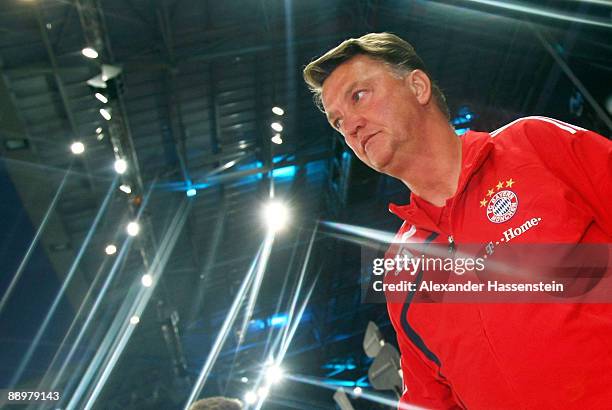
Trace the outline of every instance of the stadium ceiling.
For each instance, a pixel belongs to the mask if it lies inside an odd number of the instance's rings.
[[[360,346],[368,320],[376,321],[389,341],[395,342],[384,305],[361,302],[361,249],[365,240],[356,233],[339,232],[333,222],[393,232],[401,222],[386,211],[388,201],[408,202],[408,191],[395,180],[379,176],[359,165],[316,107],[300,76],[305,64],[341,40],[374,31],[391,31],[411,41],[446,95],[458,128],[492,130],[520,116],[534,114],[553,116],[610,135],[608,106],[610,102],[612,7],[597,1],[498,2],[494,1],[364,1],[8,0],[0,4],[0,126],[3,206],[2,275],[0,313],[3,386],[30,388],[54,381],[76,408],[83,408],[93,396],[93,409],[179,409],[187,400],[258,252],[265,253],[266,231],[260,212],[271,196],[287,204],[291,214],[290,227],[276,234],[251,315],[247,295],[199,395],[242,396],[256,379],[278,335],[283,335],[291,319],[300,320],[283,362],[288,371],[333,386],[367,386],[368,360]],[[333,409],[332,391],[293,380],[271,391],[263,408]],[[137,219],[140,235],[129,237],[124,228]],[[296,293],[295,313],[307,299],[302,317],[289,314]],[[116,160],[124,160],[128,168],[122,175],[115,172]],[[77,156],[70,151],[74,142],[82,142],[85,151]],[[83,55],[88,46],[98,53],[94,59]],[[355,408],[376,408],[359,399]],[[116,253],[104,252],[112,243]]]

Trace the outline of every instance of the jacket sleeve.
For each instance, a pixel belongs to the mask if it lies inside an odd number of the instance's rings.
[[[608,235],[612,236],[612,213],[609,207],[609,202],[612,197],[612,141],[594,132],[559,121],[544,117],[537,117],[523,123],[523,130],[529,142],[540,158],[543,163],[569,187],[579,194],[589,206],[596,221]]]
[[[402,404],[406,405],[419,406],[429,409],[464,409],[456,401],[449,385],[428,365],[411,344],[399,326],[397,319],[392,313],[390,308],[389,313],[392,323],[397,334],[397,339],[401,355],[401,364],[403,384],[403,394],[400,400],[400,409],[403,409]]]
[[[464,409],[457,403],[449,386],[426,365],[421,358],[416,355],[412,348],[400,345],[401,355],[401,363],[403,378],[404,392],[399,403],[421,406],[428,409]]]

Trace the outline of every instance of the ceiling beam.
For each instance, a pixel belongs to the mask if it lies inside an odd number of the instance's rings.
[[[46,50],[50,62],[52,67],[52,71],[56,86],[60,95],[64,110],[70,126],[73,141],[81,140],[78,127],[70,103],[69,98],[64,86],[63,81],[59,73],[57,60],[47,32],[46,25],[44,24],[40,4],[35,4],[35,15],[39,27],[40,35]],[[87,158],[86,153],[81,159],[87,174],[91,174],[91,170]],[[88,183],[91,191],[95,191],[95,185],[91,177],[88,176]]]

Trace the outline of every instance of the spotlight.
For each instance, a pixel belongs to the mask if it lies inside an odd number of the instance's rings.
[[[152,286],[153,280],[152,276],[149,274],[144,274],[141,278],[141,282],[144,287],[148,287],[147,288]]]
[[[106,89],[107,87],[106,81],[114,78],[121,74],[122,70],[120,67],[106,64],[102,64],[101,69],[101,73],[87,80],[87,84],[92,87],[102,89]]]
[[[356,398],[357,397],[361,396],[362,392],[362,388],[358,386],[353,389],[353,394]]]
[[[283,143],[283,141],[280,133],[276,133],[271,139],[272,142],[279,145]]]
[[[108,255],[112,255],[116,253],[117,249],[115,245],[113,244],[108,244],[105,249],[105,253]]]
[[[280,107],[276,106],[272,108],[272,112],[277,115],[282,116],[284,114],[284,110]]]
[[[71,148],[72,153],[76,155],[79,155],[83,153],[85,149],[85,147],[83,143],[79,141],[72,143],[70,148]]]
[[[107,87],[106,82],[102,80],[101,75],[98,75],[93,77],[85,82],[90,86],[95,88],[106,89]]]
[[[136,222],[133,221],[127,224],[126,231],[128,234],[129,235],[133,237],[138,235],[140,230],[140,225]]]
[[[114,167],[115,171],[119,174],[123,174],[126,172],[127,168],[127,162],[123,159],[117,159],[114,164]]]
[[[257,395],[259,399],[265,399],[269,394],[269,387],[265,386],[261,386],[257,391]]]
[[[96,134],[98,134],[102,133],[103,130],[102,127],[97,127],[96,130]]]
[[[135,325],[139,323],[140,319],[138,316],[135,315],[130,318],[130,323],[133,325]]]
[[[98,57],[98,52],[94,49],[90,47],[85,47],[81,51],[84,56],[91,59],[94,59]]]
[[[197,192],[196,189],[192,188],[191,188],[186,191],[186,193],[187,197],[191,197],[195,196]]]
[[[272,201],[265,206],[263,210],[263,215],[266,223],[269,229],[275,232],[279,231],[283,229],[287,223],[289,218],[289,213],[287,208],[282,202]]]
[[[104,139],[104,135],[105,134],[101,133],[97,135],[97,139],[98,141],[102,141]]]
[[[247,404],[254,404],[256,403],[258,398],[256,393],[252,391],[249,391],[245,394],[244,399]]]
[[[112,79],[118,76],[122,72],[122,68],[118,66],[115,66],[106,64],[102,64],[101,69],[101,73],[100,75],[102,80],[105,81]]]
[[[101,115],[105,120],[110,121],[112,117],[111,116],[110,110],[108,110],[104,108],[103,108],[99,110],[99,111]]]
[[[246,383],[250,380],[246,377],[242,377],[241,380],[242,383]]]
[[[275,384],[281,381],[284,375],[283,371],[280,367],[275,365],[268,368],[266,372],[266,378],[269,384]]]
[[[100,101],[105,104],[108,103],[108,98],[102,94],[98,92],[96,92],[95,95],[96,98]]]
[[[277,132],[282,132],[283,130],[283,126],[278,122],[274,122],[270,125],[273,130]]]
[[[123,192],[127,194],[130,194],[132,191],[130,186],[125,184],[121,184],[123,185],[120,185],[119,189]]]

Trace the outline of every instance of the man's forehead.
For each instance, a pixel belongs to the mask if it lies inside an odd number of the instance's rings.
[[[324,111],[328,119],[336,115],[333,106],[335,100],[340,100],[346,92],[354,87],[354,85],[359,81],[354,80],[352,81],[346,81],[338,83],[339,84],[332,83],[333,87],[331,88],[328,87],[328,93],[327,104],[325,97],[324,88],[321,96],[323,105]]]
[[[321,93],[321,100],[325,111],[328,117],[330,113],[328,112],[329,104],[333,104],[333,100],[339,97],[345,92],[353,87],[357,83],[380,74],[373,66],[377,66],[384,67],[384,63],[364,55],[357,55],[337,66],[322,84]]]

